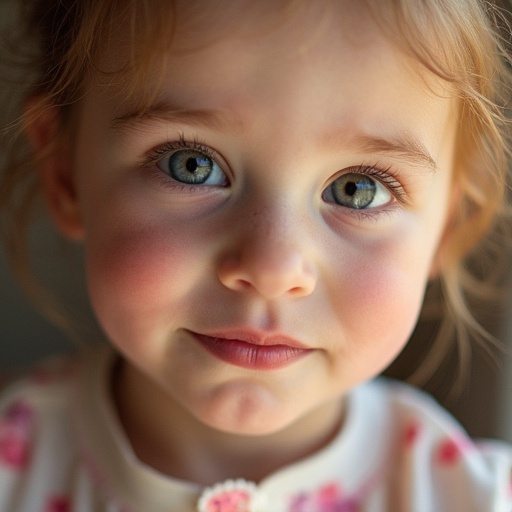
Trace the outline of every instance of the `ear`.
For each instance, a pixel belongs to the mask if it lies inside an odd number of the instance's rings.
[[[72,167],[72,151],[70,139],[63,136],[63,127],[58,107],[48,105],[45,98],[37,97],[31,99],[26,106],[26,122],[24,128],[36,156],[37,170],[49,213],[57,227],[66,237],[75,240],[83,240],[84,233]]]

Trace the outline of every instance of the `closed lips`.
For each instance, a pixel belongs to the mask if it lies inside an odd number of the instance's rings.
[[[270,336],[264,337],[245,332],[224,334],[224,336],[202,334],[189,331],[192,336],[212,355],[225,362],[245,368],[257,370],[274,370],[286,367],[313,352],[296,340],[283,336]]]

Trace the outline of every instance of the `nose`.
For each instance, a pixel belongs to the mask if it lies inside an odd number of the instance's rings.
[[[300,298],[311,294],[316,287],[317,275],[311,251],[312,247],[301,234],[296,224],[277,218],[270,218],[266,215],[255,214],[251,223],[243,223],[239,234],[231,238],[230,247],[223,257],[218,268],[219,281],[227,288],[236,291],[255,292],[266,299],[275,299],[279,297]]]

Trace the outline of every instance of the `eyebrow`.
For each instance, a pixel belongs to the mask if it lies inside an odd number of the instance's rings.
[[[411,133],[402,133],[397,136],[389,138],[376,137],[364,134],[358,134],[348,138],[348,146],[362,153],[374,153],[394,158],[414,166],[419,166],[431,173],[438,172],[438,165],[423,143]]]
[[[215,130],[221,130],[235,133],[243,129],[244,122],[239,118],[226,114],[223,110],[207,109],[187,109],[176,107],[167,103],[161,103],[141,112],[132,112],[115,118],[110,122],[110,127],[115,133],[122,134],[144,130],[145,127],[157,123],[175,123],[184,124],[194,127],[208,127]],[[347,134],[344,129],[342,134],[329,134],[325,139],[324,145],[330,148],[335,147],[344,147],[364,154],[371,153],[397,159],[415,167],[420,167],[431,173],[435,173],[438,169],[437,163],[420,140],[411,133],[405,132],[389,138],[369,135],[365,133]]]
[[[139,112],[132,112],[113,119],[110,124],[110,128],[115,132],[121,134],[144,129],[144,127],[156,123],[180,123],[192,126],[207,126],[213,129],[218,129],[227,130],[227,127],[231,126],[233,130],[238,130],[242,124],[240,120],[229,116],[221,110],[207,109],[186,109],[177,107],[167,104],[158,104],[145,111]]]

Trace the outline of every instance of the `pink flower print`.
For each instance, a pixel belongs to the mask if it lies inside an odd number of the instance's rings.
[[[437,451],[437,461],[442,466],[452,466],[458,462],[463,452],[468,450],[472,447],[470,443],[464,436],[454,436],[456,437],[446,438],[440,442]]]
[[[347,497],[343,497],[341,487],[335,483],[331,483],[312,493],[301,493],[293,498],[290,507],[290,512],[359,512],[360,508],[356,500]]]
[[[70,512],[71,508],[69,499],[61,497],[50,497],[46,505],[45,512]]]
[[[15,402],[9,408],[0,420],[0,463],[13,469],[19,470],[24,468],[28,462],[30,454],[30,437],[33,426],[34,413],[31,407],[21,402]]]
[[[309,499],[308,500],[308,495],[304,493],[301,493],[301,494],[294,496],[291,501],[290,511],[288,512],[307,512],[307,508]]]
[[[226,492],[215,496],[211,498],[206,507],[206,512],[249,512],[249,502],[250,498],[246,492],[241,490]]]
[[[236,480],[228,480],[205,489],[199,499],[198,504],[198,508],[199,512],[249,512],[256,509],[260,509],[260,501],[262,497],[258,491],[256,484],[242,479]]]
[[[421,434],[421,426],[419,422],[415,421],[411,421],[410,423],[406,425],[403,436],[403,443],[405,448],[411,448],[416,442]]]
[[[333,483],[334,484],[329,484],[323,487],[318,491],[317,495],[317,499],[320,504],[330,504],[334,502],[341,496],[341,492],[340,488],[337,484]]]

